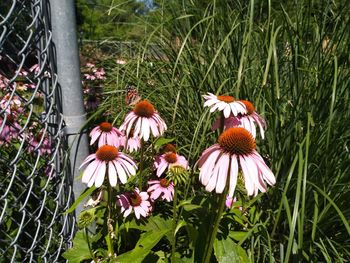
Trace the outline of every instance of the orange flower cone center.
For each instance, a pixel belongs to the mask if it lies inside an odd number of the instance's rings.
[[[147,100],[143,100],[136,104],[134,108],[134,113],[139,116],[141,117],[145,117],[149,118],[152,117],[155,111],[155,109],[153,105],[148,101]]]
[[[172,144],[166,144],[163,149],[163,152],[165,153],[169,153],[173,152],[171,153],[176,153],[176,149],[174,145]]]
[[[160,186],[166,188],[169,186],[170,183],[171,182],[164,178],[160,180]]]
[[[175,153],[171,152],[169,153],[167,153],[164,157],[165,160],[169,163],[175,163],[177,160],[177,155]]]
[[[256,145],[255,141],[253,137],[246,129],[239,127],[233,127],[235,128],[230,128],[226,130],[219,136],[218,143],[223,150],[231,154],[240,155],[244,155],[251,154],[256,147]]]
[[[136,192],[134,192],[130,195],[129,200],[131,205],[135,207],[135,206],[139,206],[141,204],[142,200],[141,196]]]
[[[235,100],[235,98],[231,96],[221,95],[216,97],[218,98],[217,99],[224,102],[229,103],[234,102]]]
[[[96,153],[97,160],[98,159],[102,161],[111,161],[116,159],[118,155],[118,148],[117,148],[113,146],[108,145],[104,145],[98,149]]]
[[[255,107],[254,106],[250,101],[244,100],[240,100],[240,102],[242,102],[245,106],[247,110],[247,114],[249,115],[253,113],[255,111]]]
[[[102,131],[105,132],[109,132],[111,131],[113,127],[111,123],[106,122],[102,122],[99,126]]]

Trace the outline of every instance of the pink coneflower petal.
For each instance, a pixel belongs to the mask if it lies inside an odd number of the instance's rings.
[[[121,130],[126,132],[127,138],[133,128],[133,136],[140,138],[147,142],[152,134],[155,138],[156,137],[164,133],[165,129],[166,129],[166,125],[163,119],[161,119],[151,103],[146,100],[144,100],[137,103],[134,108],[132,112],[128,113],[123,123],[120,128]]]
[[[239,167],[242,171],[245,185],[248,195],[257,195],[258,191],[265,192],[267,191],[265,180],[269,185],[275,184],[275,177],[271,171],[267,166],[260,155],[256,152],[255,147],[256,147],[254,138],[245,128],[238,127],[228,129],[221,134],[219,138],[218,143],[205,150],[197,163],[200,169],[199,179],[204,186],[206,190],[210,192],[214,190],[218,193],[222,193],[228,184],[229,190],[229,196],[233,197],[237,182]]]
[[[135,188],[136,189],[132,192],[128,192],[118,196],[118,200],[117,203],[121,208],[121,213],[123,213],[123,216],[126,217],[133,211],[137,219],[138,219],[142,216],[146,218],[151,211],[152,210],[150,202],[148,201],[149,197],[148,193],[146,192],[140,192],[139,189]]]
[[[117,184],[117,174],[116,169],[113,163],[114,162],[109,162],[108,167],[108,171],[109,181],[112,187],[116,186]]]
[[[121,144],[123,133],[121,132],[111,124],[107,122],[102,122],[99,126],[95,127],[90,133],[91,141],[90,140],[90,145],[94,144],[98,139],[98,146],[100,147],[106,144],[109,145],[116,146],[114,147],[119,147]]]
[[[106,172],[106,164],[105,162],[101,162],[101,164],[99,168],[98,167],[98,171],[95,172],[98,173],[95,181],[95,185],[96,187],[100,187],[102,184],[104,180]]]
[[[88,184],[90,180],[96,170],[98,166],[98,163],[94,161],[95,162],[92,162],[88,165],[83,174],[82,178],[82,182]]]
[[[231,170],[229,186],[229,196],[231,196],[232,197],[234,193],[236,187],[238,175],[238,164],[236,156],[232,156],[231,161]]]
[[[161,155],[157,157],[155,163],[154,161],[154,166],[156,170],[156,174],[159,178],[169,167],[174,166],[180,166],[184,168],[184,169],[188,169],[188,162],[185,157],[172,152],[170,152]]]
[[[209,107],[211,112],[217,111],[217,110],[222,112],[226,119],[227,118],[232,114],[234,116],[238,116],[238,114],[246,114],[247,111],[244,104],[238,101],[236,101],[234,97],[230,96],[223,96],[221,95],[217,96],[211,93],[207,93],[209,94],[203,96],[206,100],[205,104],[204,102],[204,107]]]
[[[117,148],[113,146],[109,145],[104,145],[98,149],[96,153],[88,156],[80,167],[79,169],[83,166],[91,162],[87,167],[83,173],[82,182],[87,184],[90,188],[94,183],[96,187],[100,187],[103,184],[106,173],[108,170],[108,177],[110,185],[114,187],[117,183],[119,176],[121,183],[126,184],[128,177],[136,174],[136,165],[134,161],[124,153],[119,152]]]

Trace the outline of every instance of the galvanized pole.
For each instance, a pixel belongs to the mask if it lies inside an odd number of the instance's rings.
[[[57,65],[58,82],[61,88],[62,94],[62,106],[63,116],[66,126],[65,130],[70,150],[70,170],[69,172],[72,177],[74,195],[76,199],[85,188],[85,187],[78,178],[79,172],[78,167],[89,154],[88,145],[88,140],[87,135],[81,132],[82,128],[86,121],[86,114],[83,102],[83,95],[80,76],[80,71],[79,54],[77,38],[76,22],[74,1],[70,0],[50,0],[51,10],[51,17],[53,37],[53,41],[56,49]],[[82,204],[76,208],[76,214],[78,215],[84,206]]]

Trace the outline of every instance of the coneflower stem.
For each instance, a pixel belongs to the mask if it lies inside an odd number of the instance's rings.
[[[176,235],[175,230],[176,232],[177,218],[177,191],[175,186],[174,185],[174,189],[173,206],[173,217],[172,234],[172,247],[171,258],[171,262],[175,262],[176,243]]]
[[[114,251],[112,239],[111,234],[112,236],[113,228],[111,223],[112,219],[112,191],[113,191],[112,187],[108,184],[108,200],[107,204],[108,212],[108,216],[106,222],[107,234],[106,239],[108,250],[108,255],[111,257],[115,256],[114,255]],[[111,227],[111,225],[112,226],[112,230]]]
[[[213,229],[212,229],[209,242],[206,250],[204,258],[203,263],[209,263],[210,261],[211,256],[213,248],[213,245],[216,238],[217,233],[221,219],[225,206],[226,197],[227,193],[227,189],[228,187],[226,185],[224,192],[220,195],[218,203],[218,208],[214,223]]]
[[[225,119],[225,117],[223,113],[221,113],[220,124],[220,134],[224,131]]]
[[[144,141],[142,137],[141,139],[140,156],[139,174],[139,190],[141,191],[143,186],[143,182],[142,178],[143,178],[142,174],[144,166]]]

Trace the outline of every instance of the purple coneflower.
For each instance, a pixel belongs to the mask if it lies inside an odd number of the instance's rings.
[[[174,190],[174,184],[168,180],[164,178],[163,178],[159,180],[152,180],[147,183],[151,186],[146,191],[150,193],[150,197],[153,201],[159,198],[161,196],[162,200],[166,200],[169,202],[173,200]]]
[[[16,138],[19,136],[19,132],[22,128],[19,123],[16,122],[13,116],[14,115],[7,115],[7,118],[5,123],[4,124],[4,120],[1,116],[0,119],[0,145],[2,145],[5,143],[10,143],[12,139]]]
[[[92,154],[87,157],[82,164],[79,169],[87,163],[91,162],[84,171],[82,178],[82,182],[87,184],[88,187],[91,187],[94,183],[96,187],[100,187],[103,183],[107,171],[110,185],[114,187],[117,184],[118,176],[122,184],[126,183],[128,178],[136,174],[136,165],[134,161],[127,155],[123,153],[118,151],[118,148],[110,145],[104,145],[99,148],[95,154]]]
[[[232,127],[242,127],[246,129],[252,134],[255,139],[256,137],[256,130],[255,123],[259,126],[260,132],[262,139],[264,139],[264,130],[266,127],[266,123],[263,117],[262,117],[255,111],[255,107],[254,106],[250,101],[244,100],[240,100],[239,102],[243,103],[247,109],[247,113],[242,115],[234,116],[232,115],[224,120],[224,128],[226,129]],[[212,131],[220,127],[221,120],[219,117],[215,122],[212,127]]]
[[[121,125],[120,130],[122,131],[126,131],[126,134],[129,138],[129,134],[132,128],[134,128],[134,137],[138,137],[144,139],[144,141],[148,141],[151,133],[155,137],[162,135],[167,128],[166,124],[156,111],[153,105],[147,100],[144,100],[137,103],[132,112],[128,113],[123,124]]]
[[[217,96],[211,93],[207,93],[209,94],[203,96],[206,100],[205,104],[204,102],[204,107],[208,106],[209,108],[210,106],[210,112],[214,112],[216,110],[222,111],[226,119],[227,118],[232,114],[236,116],[239,114],[246,114],[247,111],[244,104],[240,101],[236,101],[234,97],[230,96],[221,95]]]
[[[117,204],[121,207],[121,212],[125,218],[133,211],[134,211],[136,218],[139,220],[140,216],[147,217],[150,212],[151,212],[152,208],[151,204],[148,200],[149,196],[147,192],[140,192],[138,188],[134,188],[136,189],[132,192],[129,192],[119,195],[118,196]]]
[[[44,136],[44,131],[40,131],[35,137],[33,134],[29,134],[31,135],[30,137],[28,151],[30,153],[34,152],[34,150],[38,150],[39,151],[41,155],[47,154],[51,154],[52,150],[52,145],[47,135],[45,134]]]
[[[238,173],[240,169],[242,171],[248,195],[257,195],[258,191],[266,192],[267,188],[264,180],[270,185],[275,185],[275,178],[273,173],[267,166],[262,158],[256,150],[255,151],[256,145],[254,138],[246,129],[239,127],[226,129],[219,137],[218,142],[204,151],[198,162],[200,170],[199,178],[203,185],[206,186],[206,190],[210,192],[215,189],[217,193],[222,193],[228,181],[229,191],[229,196],[232,197],[234,193],[237,181]]]
[[[121,145],[121,139],[123,135],[123,133],[116,128],[112,126],[112,124],[108,122],[103,122],[97,126],[92,130],[90,134],[91,140],[90,145],[92,145],[99,137],[98,143],[98,147],[100,147],[106,144],[118,147]]]
[[[122,136],[121,139],[120,144],[121,142],[121,146],[129,152],[137,151],[141,146],[141,139],[137,137],[133,137],[132,133],[132,131],[130,135],[129,133],[129,138],[125,136]]]
[[[181,166],[186,169],[188,169],[188,162],[185,157],[177,154],[173,152],[168,152],[164,154],[163,154],[156,158],[155,163],[154,161],[154,166],[157,171],[156,173],[159,178],[165,171],[168,168],[175,165]]]

